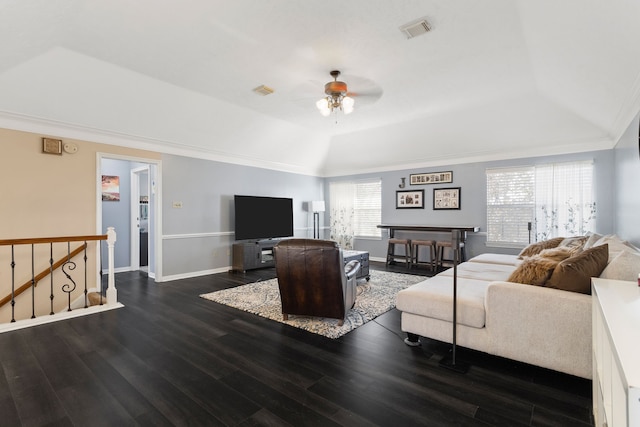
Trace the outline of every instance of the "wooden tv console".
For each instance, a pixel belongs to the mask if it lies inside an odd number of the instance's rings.
[[[239,242],[233,244],[232,261],[232,269],[235,271],[244,272],[248,270],[252,270],[261,268],[274,267],[275,263],[273,252],[273,247],[279,241],[275,240],[259,240],[261,241]]]

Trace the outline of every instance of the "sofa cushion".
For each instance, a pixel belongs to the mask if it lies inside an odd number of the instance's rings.
[[[453,318],[453,281],[452,277],[438,275],[413,285],[399,292],[397,296],[396,307],[400,311],[451,322]],[[484,304],[486,289],[491,282],[458,277],[457,284],[457,320],[459,324],[482,329],[485,325],[485,304]]]
[[[545,249],[554,248],[558,246],[565,238],[563,236],[554,238],[530,244],[522,250],[518,256],[518,258],[523,259],[524,257],[536,255]]]
[[[509,277],[506,281],[516,283],[529,284],[539,286],[543,286],[545,283],[551,276],[555,268],[561,260],[559,260],[552,258],[548,258],[541,256],[526,257],[524,260]]]
[[[637,277],[640,272],[640,253],[633,251],[622,251],[610,262],[600,275],[600,277],[606,279],[630,281],[636,281]]]
[[[519,265],[523,261],[515,255],[505,254],[483,253],[472,258],[467,261],[469,262],[480,263],[499,264],[513,266]]]
[[[577,255],[566,259],[560,262],[555,268],[551,276],[544,286],[563,290],[587,294],[591,294],[591,277],[599,277],[607,265],[609,254],[608,245],[604,244],[590,248],[581,252]]]
[[[457,266],[457,276],[467,278],[488,281],[505,281],[513,271],[515,267],[511,265],[484,263],[478,262],[465,262]],[[438,274],[444,276],[453,276],[454,268],[450,268]]]

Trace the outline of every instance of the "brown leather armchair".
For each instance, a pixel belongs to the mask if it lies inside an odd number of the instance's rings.
[[[354,305],[356,296],[356,276],[360,266],[359,261],[351,261],[345,266],[342,251],[335,241],[312,239],[288,239],[279,242],[274,247],[275,264],[282,304],[283,319],[287,320],[289,315],[301,315],[334,318],[339,319],[339,326],[343,325],[346,312]]]

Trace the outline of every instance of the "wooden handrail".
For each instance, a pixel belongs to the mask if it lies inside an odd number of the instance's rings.
[[[54,243],[64,242],[81,241],[88,241],[107,240],[108,236],[107,233],[103,235],[95,235],[77,236],[61,237],[39,238],[33,238],[11,239],[0,240],[0,246],[14,245],[31,244]]]
[[[33,286],[37,286],[38,282],[49,275],[52,269],[56,270],[69,260],[79,254],[88,246],[85,242],[84,244],[75,249],[67,255],[57,261],[51,266],[45,269],[33,278],[14,290],[13,297],[14,298],[30,288],[33,281]],[[11,301],[13,295],[9,294],[0,300],[0,308]],[[101,236],[92,236],[95,237],[103,237]],[[103,240],[101,239],[92,239],[95,240]]]

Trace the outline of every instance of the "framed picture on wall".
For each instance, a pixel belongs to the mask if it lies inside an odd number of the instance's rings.
[[[410,190],[408,191],[396,191],[396,209],[415,208],[424,208],[424,190]]]
[[[453,183],[453,175],[452,171],[445,171],[443,172],[426,173],[414,174],[410,174],[410,185],[416,185],[434,184]]]
[[[102,201],[120,201],[120,189],[119,176],[102,175]]]
[[[442,188],[433,190],[433,210],[443,210],[460,209],[460,197],[461,189],[459,186],[454,188]]]

